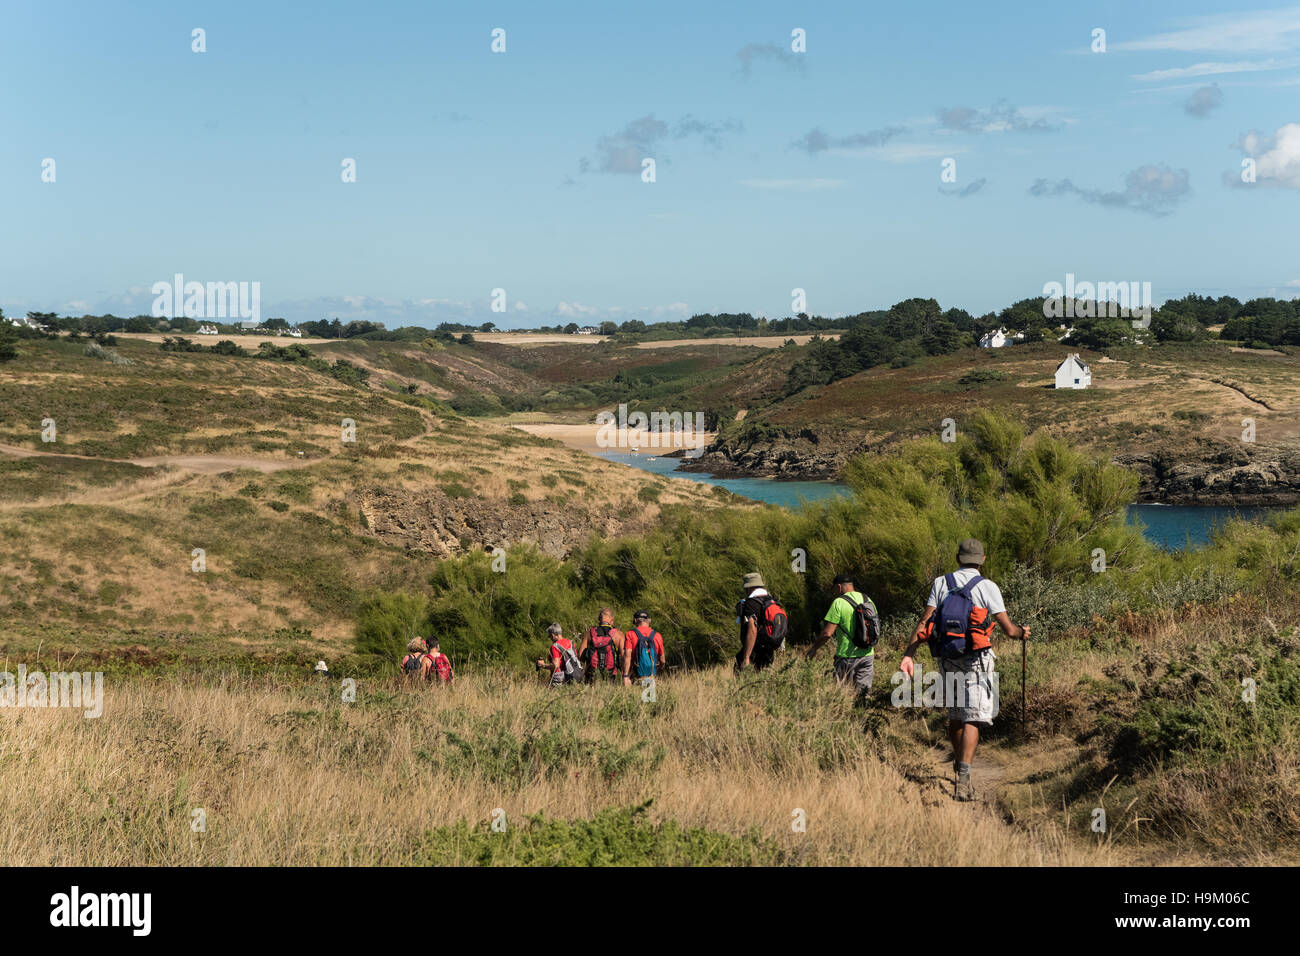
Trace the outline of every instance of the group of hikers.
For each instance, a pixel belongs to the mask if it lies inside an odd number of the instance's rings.
[[[990,727],[997,708],[992,635],[996,625],[1012,639],[1027,640],[1030,629],[1011,622],[998,585],[979,574],[986,556],[982,542],[969,537],[959,544],[955,570],[933,580],[925,606],[900,663],[900,672],[911,680],[915,672],[915,653],[926,642],[938,665],[948,716],[948,734],[953,750],[956,797],[962,800],[972,800],[971,764],[982,727]],[[535,662],[540,673],[548,672],[551,686],[621,680],[627,685],[652,682],[665,665],[664,638],[651,624],[649,611],[637,610],[627,631],[616,628],[614,611],[603,608],[576,648],[557,622],[548,626],[549,652]],[[842,572],[833,579],[831,600],[812,644],[803,653],[811,660],[828,641],[834,640],[833,674],[861,702],[873,687],[875,648],[881,633],[881,619],[874,601],[860,592],[852,574]],[[788,634],[788,617],[757,571],[742,577],[743,598],[736,604],[740,646],[734,661],[735,672],[771,667]],[[437,639],[414,639],[401,666],[406,675],[447,684],[452,680],[451,664],[439,650]]]

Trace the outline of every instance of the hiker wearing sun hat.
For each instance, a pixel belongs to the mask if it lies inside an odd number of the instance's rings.
[[[740,629],[740,648],[735,659],[735,670],[738,674],[751,664],[757,672],[773,664],[775,652],[784,644],[788,629],[788,620],[784,610],[766,589],[762,575],[756,571],[743,575],[742,584],[746,596],[737,604],[737,619]]]
[[[934,579],[927,604],[899,667],[909,679],[914,676],[914,654],[922,641],[928,641],[931,652],[938,661],[948,712],[949,739],[952,744],[956,777],[956,795],[959,800],[975,799],[971,781],[971,764],[979,736],[979,728],[990,726],[997,712],[997,684],[991,640],[995,622],[1012,639],[1027,640],[1030,629],[1011,623],[998,585],[980,575],[986,552],[981,541],[969,537],[959,543],[957,556],[958,570]]]

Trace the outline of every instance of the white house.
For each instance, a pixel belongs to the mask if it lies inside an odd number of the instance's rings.
[[[596,327],[590,326],[586,326],[578,329],[576,334],[587,335],[595,334],[599,331]]]
[[[217,335],[219,332],[216,326],[208,324],[198,326],[197,334],[206,335]]]
[[[297,328],[293,328],[288,330],[287,335],[291,337],[298,338],[302,337],[302,330]]]
[[[1024,340],[1023,332],[1010,333],[1003,327],[985,334],[980,340],[980,347],[987,348],[999,348],[1014,344]]]
[[[6,316],[5,320],[13,325],[33,329],[40,329],[41,327],[39,323],[25,316]]]
[[[1071,353],[1057,368],[1055,374],[1055,388],[1060,389],[1064,388],[1077,389],[1088,388],[1091,383],[1091,372],[1089,366],[1082,361],[1078,353]]]

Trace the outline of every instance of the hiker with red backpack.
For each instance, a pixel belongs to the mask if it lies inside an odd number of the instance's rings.
[[[577,683],[582,680],[583,668],[571,641],[563,636],[560,624],[552,623],[548,628],[548,634],[551,640],[549,667],[551,671],[550,686],[559,686],[570,683]],[[539,669],[547,669],[548,663],[544,657],[536,662]]]
[[[775,652],[784,645],[788,630],[788,618],[784,610],[767,590],[760,572],[745,574],[741,583],[746,595],[737,605],[737,617],[740,628],[741,647],[736,656],[734,668],[738,674],[751,664],[757,672],[773,664]]]
[[[418,679],[431,682],[436,680],[440,683],[450,684],[453,678],[450,659],[440,651],[438,639],[431,637],[427,639],[417,637],[407,644],[407,652],[400,663],[403,676],[411,680]]]
[[[664,666],[665,658],[663,638],[651,625],[649,611],[639,610],[633,617],[634,628],[624,633],[623,667],[624,681],[625,685],[630,685],[634,679],[644,682],[653,681],[658,671]]]
[[[428,680],[450,685],[453,680],[453,673],[450,659],[440,651],[440,646],[438,638],[430,637],[427,642],[429,651],[428,656],[429,666],[426,676]]]
[[[597,679],[611,681],[616,680],[619,673],[619,664],[623,655],[624,633],[613,626],[614,614],[611,608],[602,608],[599,614],[598,624],[589,629],[584,638],[578,653],[579,659],[584,662],[586,683],[594,683]]]
[[[857,591],[853,575],[844,572],[835,577],[832,586],[835,595],[823,619],[823,627],[816,641],[806,652],[806,658],[811,659],[825,642],[834,636],[837,640],[833,666],[836,682],[854,688],[855,702],[861,702],[871,690],[874,672],[874,647],[879,638],[881,630],[880,618],[874,602]]]
[[[997,684],[991,640],[995,623],[1012,639],[1027,640],[1030,628],[1014,624],[1008,616],[999,586],[979,574],[985,559],[984,545],[970,537],[960,543],[957,556],[958,570],[934,580],[925,611],[901,660],[900,669],[910,680],[914,672],[913,656],[922,641],[928,641],[932,655],[938,660],[948,712],[948,727],[956,774],[956,798],[967,801],[975,799],[971,779],[971,763],[979,737],[979,727],[990,727],[997,710]]]

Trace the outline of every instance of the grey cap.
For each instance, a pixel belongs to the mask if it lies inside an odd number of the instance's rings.
[[[967,538],[960,542],[958,550],[957,559],[960,564],[973,564],[980,565],[984,563],[986,557],[983,543],[973,538]]]
[[[756,572],[752,572],[744,575],[742,585],[744,589],[758,588],[765,587],[763,579],[760,573]]]

